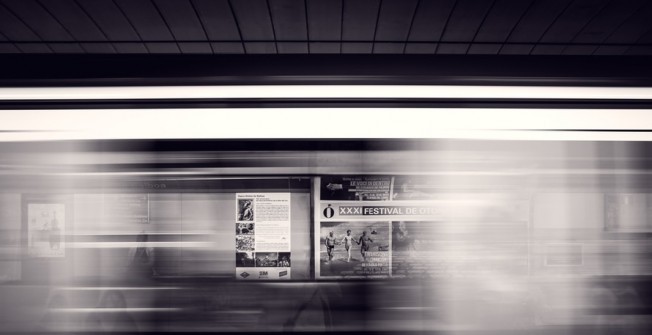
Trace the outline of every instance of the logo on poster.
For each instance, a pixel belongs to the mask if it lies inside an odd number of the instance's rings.
[[[268,278],[268,271],[259,271],[259,279],[264,279]]]
[[[282,277],[287,275],[288,273],[288,271],[286,270],[284,271],[280,271],[279,273],[279,277]]]
[[[243,278],[246,278],[250,276],[250,274],[246,272],[243,272],[239,275]]]
[[[329,204],[328,203],[327,208],[326,207],[323,211],[323,215],[327,218],[331,218],[334,216],[335,212],[335,211],[331,206],[331,204]]]

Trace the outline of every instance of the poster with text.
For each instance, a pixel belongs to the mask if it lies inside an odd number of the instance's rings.
[[[437,178],[430,176],[326,176],[314,178],[314,257],[315,275],[317,279],[346,279],[397,277],[464,277],[494,274],[522,275],[527,274],[528,264],[527,230],[530,213],[528,194],[491,192],[452,192],[437,184]]]
[[[290,205],[290,193],[236,193],[236,202],[235,233],[236,245],[236,278],[242,280],[286,280],[291,278],[291,228]]]
[[[320,199],[325,200],[358,201],[375,201],[390,200],[391,192],[391,177],[385,176],[324,176],[320,186]]]
[[[28,255],[31,257],[65,257],[65,223],[66,221],[65,204],[61,203],[31,203],[27,205],[27,221]]]

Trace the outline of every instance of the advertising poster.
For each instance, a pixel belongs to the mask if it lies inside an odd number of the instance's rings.
[[[242,280],[287,280],[291,278],[291,229],[290,206],[290,193],[236,193],[236,202],[235,235],[236,249],[235,259],[236,265],[236,278]]]
[[[65,225],[66,219],[65,204],[61,203],[29,203],[27,206],[27,225],[28,255],[31,257],[65,257]]]
[[[390,200],[391,192],[391,177],[385,176],[326,176],[321,178],[320,191],[320,199],[325,200],[352,201],[375,201]]]
[[[520,195],[506,194],[458,194],[438,189],[434,178],[426,176],[328,176],[315,179],[315,237],[315,274],[318,279],[359,278],[458,276],[472,276],[490,273],[527,273],[528,246],[521,242],[527,240],[527,223],[529,219],[529,198]]]

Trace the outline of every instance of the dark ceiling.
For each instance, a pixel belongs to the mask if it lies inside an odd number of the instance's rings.
[[[325,53],[456,54],[569,55],[652,55],[652,1],[646,0],[230,0],[0,0],[0,53],[138,53],[208,53],[225,54]]]

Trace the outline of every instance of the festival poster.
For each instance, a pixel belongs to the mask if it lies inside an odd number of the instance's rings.
[[[494,273],[527,274],[528,247],[521,241],[527,241],[527,224],[530,214],[529,197],[519,194],[487,193],[462,193],[438,192],[432,178],[427,176],[365,177],[328,176],[314,179],[314,215],[315,275],[318,279],[405,277],[465,277]],[[348,181],[350,186],[356,186],[358,182],[373,181],[390,185],[389,193],[383,196],[368,198],[338,196],[331,193],[328,186],[343,181]]]
[[[290,205],[290,193],[236,193],[236,202],[235,234],[236,246],[236,278],[240,280],[286,280],[291,278],[291,228]]]
[[[61,203],[29,203],[27,206],[27,225],[28,255],[31,257],[44,257],[49,258],[65,256],[65,239],[66,221],[65,204]]]

